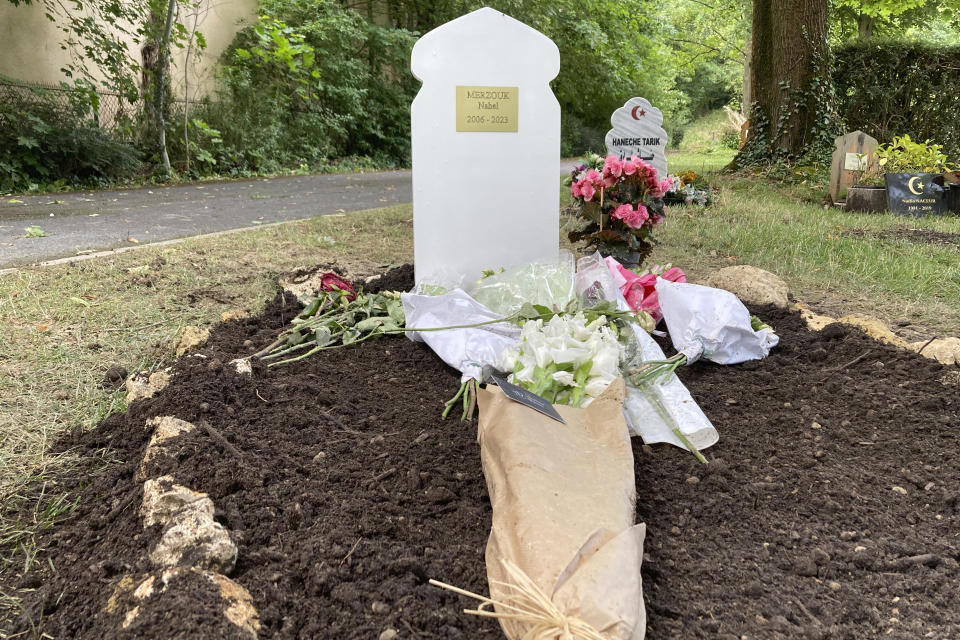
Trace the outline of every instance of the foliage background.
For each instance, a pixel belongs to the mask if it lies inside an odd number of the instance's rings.
[[[917,142],[929,139],[943,146],[948,157],[955,161],[960,160],[960,46],[942,47],[927,44],[881,40],[873,40],[865,42],[855,42],[836,48],[833,78],[837,92],[839,110],[850,130],[860,129],[882,141],[888,141],[895,135],[909,134]]]
[[[409,53],[418,35],[481,6],[493,6],[541,31],[556,41],[561,53],[561,74],[551,83],[562,109],[562,156],[602,150],[610,114],[632,96],[644,95],[663,111],[672,147],[722,152],[738,145],[739,122],[719,110],[740,111],[743,100],[744,66],[750,56],[751,0],[341,0],[261,0],[256,22],[240,31],[222,57],[216,92],[197,101],[164,100],[166,142],[175,171],[185,177],[408,166],[409,162],[409,105],[420,86],[409,70]],[[76,64],[64,70],[76,92],[77,108],[64,110],[41,93],[11,101],[0,95],[0,190],[149,180],[158,160],[156,118],[138,105],[151,98],[137,51],[126,51],[110,29],[120,28],[146,42],[156,38],[159,15],[169,0],[77,0],[67,6],[56,0],[9,0],[13,5],[34,2],[72,15],[63,43],[75,51]],[[837,62],[831,77],[822,79],[838,92],[840,120],[887,141],[894,133],[941,142],[952,157],[960,153],[957,48],[960,44],[960,0],[831,0],[830,31]],[[100,128],[90,117],[100,96],[91,83],[93,65],[109,80],[104,88],[125,97],[131,117],[118,128]],[[172,45],[202,50],[203,37],[184,25],[211,0],[176,0],[181,22],[173,31]],[[906,43],[905,34],[922,36],[926,45]]]

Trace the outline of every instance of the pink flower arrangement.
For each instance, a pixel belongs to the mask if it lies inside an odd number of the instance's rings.
[[[635,155],[626,159],[611,154],[604,158],[593,154],[585,163],[574,170],[571,176],[571,195],[581,207],[577,214],[584,222],[583,227],[568,234],[572,241],[587,240],[587,247],[598,249],[605,255],[614,255],[623,262],[636,265],[653,246],[649,239],[652,228],[663,220],[663,198],[667,182],[659,179],[655,167]]]

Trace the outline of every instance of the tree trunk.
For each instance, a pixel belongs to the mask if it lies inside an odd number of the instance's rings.
[[[858,36],[858,40],[866,40],[872,38],[875,19],[871,16],[862,13],[857,16]]]
[[[745,119],[749,119],[751,105],[753,101],[752,80],[752,39],[748,37],[747,41],[744,48],[744,62],[743,85],[741,108],[741,113]]]
[[[750,140],[763,141],[770,155],[794,157],[803,155],[815,127],[825,115],[819,112],[813,81],[820,75],[819,90],[826,90],[830,81],[826,63],[829,58],[827,7],[826,0],[754,0],[752,27],[752,43],[751,88],[756,110],[751,113]]]
[[[167,15],[159,43],[158,56],[158,66],[155,76],[156,80],[155,84],[156,112],[158,132],[158,144],[163,168],[167,175],[171,174],[171,169],[165,136],[165,121],[163,101],[165,90],[165,73],[170,63],[170,37],[177,4],[177,0],[168,0]]]

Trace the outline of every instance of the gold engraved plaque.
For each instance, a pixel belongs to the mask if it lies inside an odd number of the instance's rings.
[[[456,86],[456,132],[518,132],[518,111],[519,87]]]

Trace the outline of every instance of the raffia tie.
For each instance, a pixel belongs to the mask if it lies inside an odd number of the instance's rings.
[[[505,559],[501,560],[511,582],[494,581],[491,583],[505,589],[507,593],[502,600],[496,600],[435,580],[429,580],[430,584],[482,602],[476,609],[465,609],[464,613],[477,616],[516,621],[528,627],[521,640],[604,640],[608,640],[587,622],[575,617],[565,615],[554,605],[552,601],[526,573],[511,561]]]

